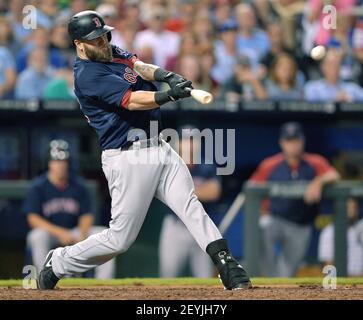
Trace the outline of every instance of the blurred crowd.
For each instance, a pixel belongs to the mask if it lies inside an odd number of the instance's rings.
[[[255,99],[325,101],[363,101],[363,0],[243,0],[106,0],[102,1],[70,0],[36,0],[32,1],[14,0],[10,1],[0,0],[0,99],[73,99],[72,67],[75,53],[67,32],[67,22],[72,15],[83,10],[92,9],[103,15],[107,24],[116,28],[112,33],[112,44],[136,53],[140,59],[179,73],[193,81],[195,87],[213,92],[215,95],[232,100],[240,99],[249,100]],[[30,16],[28,11],[23,11],[24,5],[36,6],[36,29],[24,27],[24,23]],[[320,44],[328,50],[320,61],[310,58],[311,49]],[[335,10],[328,9],[327,5],[333,5]]]

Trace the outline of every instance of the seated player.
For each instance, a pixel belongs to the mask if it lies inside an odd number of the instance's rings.
[[[104,227],[96,226],[92,226],[94,218],[90,209],[90,198],[88,192],[80,178],[69,175],[69,159],[70,155],[67,141],[62,140],[53,140],[50,144],[50,148],[48,166],[48,171],[40,176],[34,179],[30,190],[24,204],[24,211],[27,215],[28,223],[32,230],[28,233],[27,240],[27,245],[31,249],[33,262],[39,272],[41,269],[46,256],[49,250],[60,245],[66,246],[74,244],[83,240],[90,235],[103,231]],[[95,277],[102,279],[114,278],[115,260],[113,259],[95,269]]]

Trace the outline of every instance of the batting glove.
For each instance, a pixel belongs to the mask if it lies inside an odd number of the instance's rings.
[[[171,89],[172,89],[178,84],[187,81],[185,78],[178,74],[174,73],[170,71],[165,70],[161,68],[157,68],[154,74],[155,81],[164,82],[168,83]]]
[[[191,89],[193,89],[192,82],[190,81],[183,81],[185,82],[178,83],[173,87],[171,89],[167,91],[168,95],[168,96],[172,98],[172,100],[177,100],[182,98],[186,98],[191,96]]]

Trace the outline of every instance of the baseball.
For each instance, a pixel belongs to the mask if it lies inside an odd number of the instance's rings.
[[[312,49],[310,54],[312,59],[316,60],[320,60],[323,59],[326,53],[326,50],[324,46],[320,45],[318,45]]]

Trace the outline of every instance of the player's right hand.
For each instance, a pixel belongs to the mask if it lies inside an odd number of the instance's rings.
[[[188,89],[186,88],[193,89],[192,82],[190,81],[185,81],[175,85],[174,87],[169,90],[168,89],[168,94],[173,100],[177,100],[183,98],[190,97],[191,95],[190,90],[186,90]]]
[[[57,236],[58,240],[59,240],[60,244],[64,246],[74,244],[76,241],[72,233],[68,230],[64,229],[65,230],[61,230]]]

